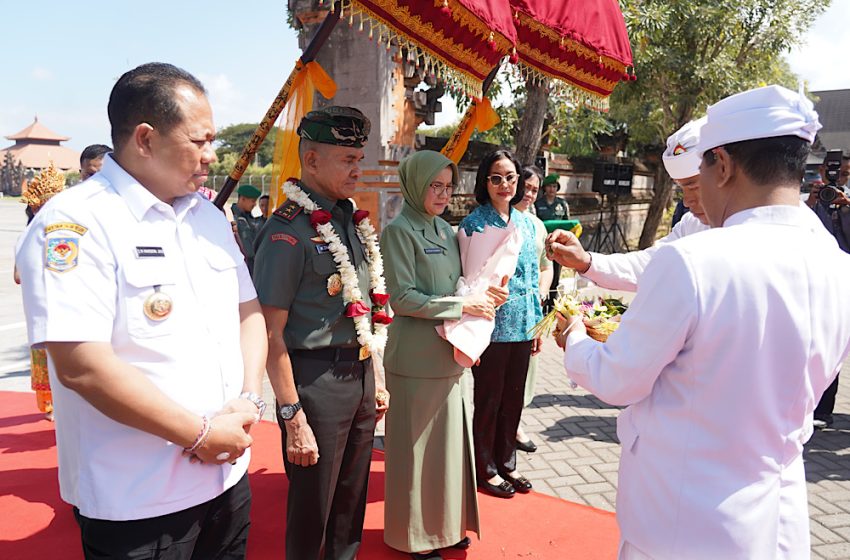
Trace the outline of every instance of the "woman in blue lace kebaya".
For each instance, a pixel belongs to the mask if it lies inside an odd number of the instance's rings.
[[[533,485],[516,468],[516,433],[522,411],[526,378],[530,356],[539,353],[541,340],[532,338],[529,332],[542,317],[538,293],[538,261],[535,249],[535,230],[532,220],[512,207],[523,198],[524,182],[520,173],[521,166],[513,154],[505,150],[498,150],[485,157],[478,169],[475,186],[475,196],[479,206],[462,221],[460,226],[468,236],[483,231],[485,226],[505,228],[510,222],[514,222],[523,239],[516,269],[508,284],[509,292],[508,300],[497,310],[491,343],[481,356],[479,364],[472,368],[475,383],[474,396],[473,434],[478,485],[489,493],[502,498],[512,498],[516,492],[528,493]]]

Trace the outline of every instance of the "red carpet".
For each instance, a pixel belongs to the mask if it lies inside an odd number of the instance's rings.
[[[69,505],[59,499],[54,435],[53,428],[36,409],[34,395],[26,393],[0,392],[0,560],[54,558],[81,560],[78,530]],[[468,551],[444,551],[444,558],[476,560],[512,559],[573,560],[615,559],[618,540],[618,532],[613,514],[539,494],[534,493],[505,500],[479,494],[483,531],[480,543],[473,537],[473,545]],[[248,558],[254,560],[283,558],[285,499],[287,480],[283,474],[278,427],[264,421],[251,432],[256,440],[250,476],[254,499],[252,524]],[[385,546],[382,539],[384,466],[382,453],[376,452],[373,459],[363,544],[359,556],[361,560],[402,560],[410,557]]]

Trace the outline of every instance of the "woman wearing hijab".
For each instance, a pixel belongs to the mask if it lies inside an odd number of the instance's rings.
[[[448,547],[467,548],[471,540],[464,535],[468,529],[480,534],[471,430],[471,414],[461,366],[454,361],[452,345],[439,336],[435,328],[447,319],[460,319],[463,313],[493,319],[496,305],[504,302],[505,290],[491,289],[490,294],[461,297],[451,295],[462,272],[457,238],[450,225],[438,216],[446,209],[458,179],[457,166],[443,155],[433,151],[420,151],[402,160],[398,168],[404,203],[401,213],[382,231],[381,243],[391,307],[396,315],[391,325],[384,363],[387,389],[392,393],[393,406],[386,418],[385,539],[390,547],[409,553],[413,559],[440,559],[437,549]]]

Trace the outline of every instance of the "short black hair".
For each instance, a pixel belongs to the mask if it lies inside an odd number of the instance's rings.
[[[260,196],[258,200],[269,199],[270,199],[270,195],[266,194],[264,194]]]
[[[82,167],[84,161],[97,159],[103,157],[104,155],[113,151],[111,147],[101,144],[94,144],[86,147],[80,155],[80,163]]]
[[[799,183],[803,177],[807,158],[810,152],[810,145],[808,141],[797,136],[789,135],[729,143],[722,146],[748,177],[757,184],[764,185],[783,183]],[[702,155],[706,165],[713,165],[716,160],[713,151],[709,150]]]
[[[542,183],[544,176],[543,171],[539,167],[535,165],[527,165],[522,168],[521,174],[524,181],[526,181],[533,176],[537,176],[539,182],[542,187]]]
[[[191,74],[175,66],[165,63],[147,63],[127,72],[120,77],[113,88],[108,103],[108,115],[111,126],[111,136],[113,144],[119,149],[140,123],[147,123],[164,133],[168,132],[183,119],[181,108],[174,91],[181,85],[187,85],[203,94],[207,94],[203,84]]]
[[[479,165],[476,177],[474,191],[475,198],[479,205],[483,205],[490,202],[490,198],[487,188],[488,177],[492,166],[495,162],[504,159],[510,160],[514,165],[518,173],[517,188],[515,196],[510,201],[511,206],[520,202],[524,196],[525,188],[525,179],[522,172],[522,165],[513,153],[508,150],[500,149],[487,154]]]

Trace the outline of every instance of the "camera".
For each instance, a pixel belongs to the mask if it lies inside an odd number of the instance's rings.
[[[828,205],[834,201],[838,193],[836,186],[840,171],[843,154],[842,150],[829,150],[823,163],[825,170],[827,184],[821,188],[818,194],[818,198],[821,203]]]

